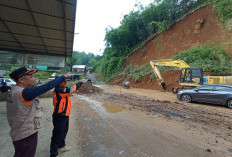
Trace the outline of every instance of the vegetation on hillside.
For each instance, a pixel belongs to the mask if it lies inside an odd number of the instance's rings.
[[[216,10],[221,21],[224,22],[229,19],[232,18],[232,1],[230,0],[222,0],[218,2],[215,4],[215,10]]]
[[[133,79],[135,81],[141,81],[142,77],[143,77],[148,74],[151,74],[151,78],[154,80],[156,79],[152,68],[151,68],[150,64],[147,64],[142,66],[138,67],[140,66],[134,66],[136,67],[131,66],[131,65],[124,68],[124,70],[119,74],[122,75],[126,76],[125,79],[125,81],[131,79]]]
[[[177,59],[183,60],[187,63],[192,67],[202,67],[204,71],[219,72],[231,72],[232,68],[232,63],[230,60],[230,56],[226,54],[224,49],[220,46],[215,44],[205,43],[207,44],[195,46],[174,56],[172,59],[174,59],[179,60]],[[136,66],[134,66],[134,67],[130,65],[124,68],[118,75],[122,75],[126,77],[124,81],[131,79],[135,81],[139,81],[146,75],[150,74],[151,79],[155,80],[156,79],[153,70],[149,64],[147,64],[140,67]],[[160,71],[171,70],[179,70],[175,67],[164,67],[160,66],[159,69]]]
[[[230,57],[221,46],[215,44],[211,44],[207,43],[204,45],[198,45],[191,48],[185,51],[181,52],[172,58],[175,59],[179,59],[183,60],[188,63],[191,67],[202,67],[204,71],[219,72],[227,71],[231,71],[232,69],[232,62],[230,61]]]
[[[94,56],[91,54],[87,54],[87,55],[82,52],[74,52],[72,58],[67,59],[68,66],[70,67],[75,64],[86,64],[94,68],[101,78],[107,82],[113,78],[119,73],[128,69],[126,68],[123,70],[124,61],[127,56],[133,52],[133,50],[137,48],[142,45],[144,41],[145,41],[154,34],[158,34],[162,32],[173,24],[178,20],[193,10],[199,7],[208,3],[215,2],[214,5],[219,17],[223,21],[224,21],[232,17],[231,13],[232,1],[230,0],[160,0],[153,0],[155,1],[146,7],[144,7],[140,4],[136,4],[137,9],[133,10],[129,14],[124,16],[123,20],[121,21],[121,25],[117,28],[110,27],[106,28],[106,33],[105,38],[106,46],[104,50],[103,56]],[[225,52],[217,50],[215,52],[211,52],[212,48],[208,48],[200,46],[197,46],[175,57],[185,60],[186,53],[191,54],[196,51],[200,51],[203,53],[199,55],[210,55],[208,59],[206,56],[204,62],[202,59],[195,63],[191,61],[189,64],[193,66],[201,66],[202,63],[206,63],[203,67],[206,70],[211,70],[216,72],[228,70],[230,68],[225,66],[228,61],[228,55],[226,58]],[[133,70],[134,67],[130,67],[131,74],[132,73],[138,72],[138,77],[134,75],[134,77],[137,81],[143,74],[137,71],[144,69],[139,67]],[[213,60],[218,57],[217,52],[221,52],[222,58],[211,63],[209,58],[213,59]],[[191,59],[193,60],[198,57],[194,56],[196,57]]]
[[[117,28],[110,27],[106,29],[106,33],[105,37],[106,47],[103,54],[102,58],[98,62],[96,70],[105,81],[108,81],[112,78],[119,72],[120,72],[124,62],[125,58],[130,54],[152,35],[160,33],[169,27],[179,19],[201,5],[215,1],[213,0],[162,0],[154,0],[154,3],[152,3],[145,8],[138,4],[137,6],[137,10],[132,10],[129,14],[124,16],[123,20],[121,21],[121,25]]]

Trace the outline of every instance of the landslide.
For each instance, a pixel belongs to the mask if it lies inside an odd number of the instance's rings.
[[[132,87],[138,88],[153,89],[158,90],[162,90],[161,86],[158,83],[158,82],[151,79],[151,74],[147,74],[146,76],[142,77],[143,78],[139,81],[134,81],[134,80],[130,78],[129,80],[131,84]],[[167,89],[167,91],[171,92],[172,90],[172,88],[177,87],[179,84],[179,71],[175,71],[174,70],[170,71],[163,71],[162,73],[162,77],[164,78]],[[123,85],[124,80],[126,79],[125,76],[119,75],[113,79],[110,83],[111,84],[115,85],[115,84],[119,85]]]
[[[155,35],[146,41],[141,47],[137,49],[130,55],[126,59],[124,67],[131,65],[135,66],[136,65],[141,66],[149,63],[150,60],[163,59],[169,59],[180,52],[188,49],[192,47],[197,45],[204,44],[209,41],[218,44],[224,45],[227,53],[232,57],[232,44],[228,44],[232,42],[232,31],[225,29],[223,24],[219,20],[214,10],[212,5],[207,5],[186,16],[164,32],[159,35]],[[161,73],[169,91],[174,87],[178,85],[179,75],[179,71],[165,71]],[[160,89],[156,81],[151,80],[150,73],[141,79],[141,81],[134,81],[130,79],[132,86],[135,87],[153,89]],[[114,78],[109,84],[117,84],[122,85],[126,78],[122,75]]]
[[[138,65],[140,66],[148,63],[151,59],[155,60],[156,59],[169,59],[180,52],[188,49],[196,45],[204,44],[208,41],[213,42],[220,45],[220,44],[224,45],[227,53],[232,57],[232,41],[232,32],[224,28],[224,26],[219,20],[214,10],[212,5],[208,5],[188,15],[175,24],[170,28],[159,35],[154,36],[148,40],[139,48],[134,51],[126,60],[125,66],[132,65]]]

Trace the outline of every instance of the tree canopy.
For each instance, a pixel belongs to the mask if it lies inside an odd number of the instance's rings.
[[[101,57],[100,56],[96,56],[92,53],[85,54],[87,53],[83,52],[74,51],[72,57],[68,57],[67,60],[67,66],[71,68],[74,65],[88,65],[90,67],[96,67],[97,61],[100,60]]]

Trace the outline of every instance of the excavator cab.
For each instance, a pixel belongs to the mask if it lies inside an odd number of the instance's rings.
[[[180,72],[180,84],[183,85],[195,86],[202,85],[203,83],[203,72],[202,68],[196,67],[189,67],[187,68],[182,68]]]

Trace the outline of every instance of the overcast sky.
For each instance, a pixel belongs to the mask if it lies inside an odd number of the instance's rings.
[[[105,45],[104,47],[105,28],[110,27],[116,28],[120,26],[120,22],[123,18],[123,15],[127,14],[132,11],[136,2],[139,2],[145,6],[151,3],[154,0],[77,0],[76,20],[75,29],[75,33],[79,33],[74,36],[74,40],[73,51],[83,51],[87,53],[91,52],[97,55],[102,55]]]

